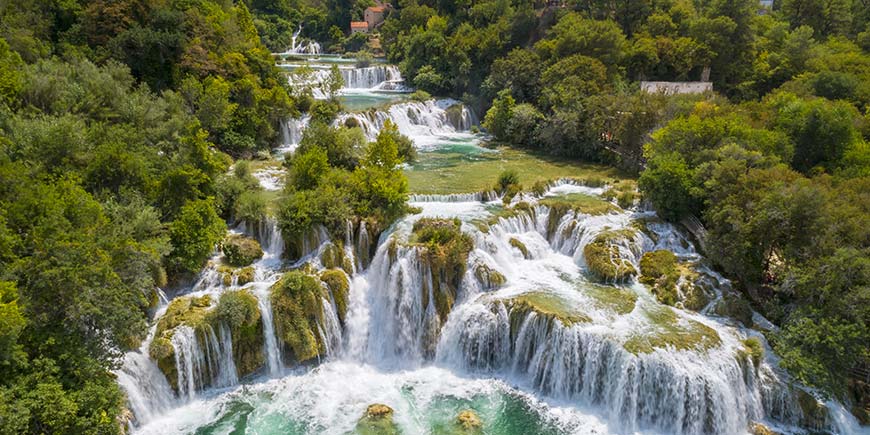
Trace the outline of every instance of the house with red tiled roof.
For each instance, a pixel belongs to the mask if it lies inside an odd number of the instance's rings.
[[[350,26],[351,34],[360,33],[368,33],[369,29],[368,23],[364,21],[351,21]]]

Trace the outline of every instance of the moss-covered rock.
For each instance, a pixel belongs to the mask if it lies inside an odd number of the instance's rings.
[[[382,404],[372,404],[367,409],[363,416],[358,422],[356,428],[356,433],[360,435],[398,435],[400,432],[397,426],[393,420],[393,409],[386,405]]]
[[[674,306],[678,301],[677,283],[680,277],[680,274],[677,268],[677,257],[671,252],[664,249],[645,253],[640,262],[641,274],[639,281],[650,286],[658,301],[666,305]]]
[[[327,286],[331,293],[336,306],[338,318],[343,324],[346,316],[349,291],[349,280],[347,274],[341,270],[337,269],[330,269],[321,273],[320,278]]]
[[[345,252],[343,244],[340,242],[332,242],[324,250],[321,256],[321,263],[325,269],[331,269],[340,268],[348,273],[352,273],[353,269],[350,258],[348,258]]]
[[[557,320],[567,327],[579,323],[586,323],[591,321],[590,317],[564,299],[553,293],[542,291],[529,292],[510,298],[506,302],[511,308],[510,312],[511,318],[520,321],[526,317],[530,312],[534,312],[541,316],[555,320]]]
[[[474,270],[475,276],[484,288],[488,290],[500,287],[506,282],[505,276],[496,270],[491,268],[487,265],[482,263],[475,263]]]
[[[630,261],[621,257],[618,245],[629,245],[636,234],[633,230],[624,230],[614,230],[602,232],[591,242],[584,247],[584,256],[588,270],[594,276],[600,279],[612,282],[623,282],[638,273]]]
[[[761,423],[755,422],[750,425],[750,433],[753,435],[781,435],[781,434],[772,430],[768,427]]]
[[[237,270],[234,272],[237,279],[237,285],[242,286],[254,281],[255,274],[255,270],[252,266],[248,266]]]
[[[317,326],[323,316],[323,300],[326,295],[320,281],[317,277],[298,271],[292,271],[284,274],[280,280],[274,284],[270,290],[276,333],[283,344],[292,362],[302,363],[319,356],[325,349],[317,330]]]
[[[214,326],[221,325],[229,329],[233,346],[233,358],[239,375],[244,376],[254,372],[265,364],[265,355],[263,347],[263,328],[258,302],[255,296],[246,290],[236,290],[222,293],[215,310],[209,313],[209,320]]]
[[[594,216],[609,214],[620,210],[610,202],[595,196],[581,193],[572,193],[570,194],[542,198],[539,203],[550,208],[552,213],[556,210],[556,214],[559,218],[569,211]]]
[[[686,281],[681,285],[680,290],[684,296],[683,303],[683,308],[695,311],[700,311],[708,305],[710,301],[710,299],[701,283],[697,281],[692,282],[690,281]]]
[[[253,239],[239,235],[234,234],[227,237],[222,244],[222,250],[225,256],[227,263],[233,266],[239,267],[248,266],[263,256],[263,252],[258,242]]]
[[[531,258],[529,251],[525,244],[521,241],[515,238],[510,238],[509,242],[512,247],[517,249],[521,253],[523,257],[527,259]]]
[[[721,338],[715,330],[697,321],[689,319],[681,319],[671,308],[661,307],[645,313],[650,322],[649,328],[630,337],[624,344],[624,348],[634,354],[650,353],[657,349],[694,350],[707,350],[721,345]]]
[[[204,324],[206,320],[207,308],[211,306],[211,296],[206,295],[199,297],[179,297],[172,300],[166,310],[157,323],[155,337],[159,337],[165,332],[181,325],[186,325],[195,328]]]
[[[475,411],[466,409],[459,412],[456,418],[455,423],[460,434],[477,434],[482,433],[482,421]]]
[[[632,312],[636,306],[637,296],[632,290],[617,287],[594,284],[584,284],[583,289],[584,293],[593,299],[594,303],[598,308],[611,310],[618,314],[627,314]]]
[[[198,332],[202,332],[206,326],[210,326],[208,316],[209,308],[211,304],[211,297],[206,295],[201,297],[180,297],[173,300],[167,308],[164,314],[157,322],[154,338],[149,346],[149,354],[164,374],[172,388],[177,389],[178,374],[175,362],[174,350],[171,341],[175,329],[180,326],[187,326]]]
[[[829,409],[820,401],[810,394],[802,390],[798,389],[796,391],[798,404],[802,412],[801,425],[805,427],[816,428],[824,427],[829,417]]]
[[[461,222],[457,219],[422,218],[414,224],[409,243],[420,248],[420,260],[428,266],[432,274],[432,293],[435,299],[435,306],[442,323],[446,321],[447,316],[452,309],[458,289],[465,272],[469,252],[473,249],[473,240],[461,231]],[[423,300],[424,306],[428,304],[428,289],[424,289]]]

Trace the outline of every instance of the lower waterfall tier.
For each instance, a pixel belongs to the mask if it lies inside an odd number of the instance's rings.
[[[129,355],[131,379],[147,379],[162,371],[169,384],[159,400],[140,400],[156,393],[130,387],[141,433],[218,433],[234,426],[255,432],[342,434],[359,427],[369,405],[380,404],[392,409],[390,425],[405,433],[463,433],[462,422],[480,420],[471,428],[486,433],[618,434],[625,433],[722,434],[759,433],[851,433],[857,427],[837,403],[823,403],[781,371],[762,334],[748,328],[758,319],[721,276],[709,269],[684,235],[650,213],[629,212],[597,198],[601,191],[576,182],[553,183],[544,198],[522,193],[506,206],[497,197],[420,196],[411,204],[420,211],[397,222],[379,236],[370,234],[364,223],[350,224],[338,240],[321,228],[290,244],[291,262],[280,261],[283,241],[263,242],[276,231],[258,230],[265,254],[246,271],[221,269],[219,255],[191,294],[175,298],[155,324],[150,350],[152,362]]]

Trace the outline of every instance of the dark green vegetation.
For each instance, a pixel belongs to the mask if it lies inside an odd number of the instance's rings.
[[[249,156],[273,146],[280,121],[295,112],[294,101],[257,32],[251,12],[243,3],[203,1],[72,1],[58,2],[6,2],[0,9],[0,433],[117,433],[124,430],[124,399],[109,369],[117,367],[122,352],[138,346],[146,331],[146,314],[158,299],[154,289],[199,271],[217,243],[224,239],[228,217],[254,221],[263,216],[256,183],[240,164],[232,174],[225,175],[233,156]],[[257,321],[249,319],[234,334],[249,334]],[[240,368],[254,363],[238,360]]]
[[[870,312],[865,309],[870,293],[870,154],[865,138],[866,122],[854,104],[843,100],[835,101],[777,90],[760,101],[737,104],[725,102],[698,102],[688,114],[675,119],[653,134],[645,152],[649,162],[638,183],[643,193],[665,218],[679,222],[690,216],[698,217],[707,230],[705,244],[708,257],[739,285],[754,306],[784,329],[773,338],[774,349],[783,357],[783,364],[803,381],[841,394],[847,385],[843,373],[870,357]],[[799,89],[801,78],[787,84],[792,90]]]
[[[226,232],[226,221],[262,222],[270,207],[247,162],[239,160],[228,174],[233,157],[251,158],[275,145],[279,124],[311,101],[290,91],[257,32],[259,28],[271,43],[284,37],[275,16],[283,16],[290,3],[132,0],[119,2],[15,2],[0,9],[0,174],[0,390],[0,433],[116,433],[123,430],[123,397],[108,369],[117,367],[121,352],[136,347],[144,336],[147,312],[156,302],[155,287],[177,282],[200,270]],[[390,158],[390,143],[338,166],[354,170],[352,211],[386,225],[404,211],[406,184]],[[242,373],[262,364],[262,351],[254,338],[257,320],[232,328],[238,367]],[[230,240],[223,246],[230,263],[241,266],[261,256],[258,247]],[[225,279],[252,280],[251,269],[224,270]],[[324,119],[339,110],[326,101],[319,112]],[[290,19],[323,12],[308,7]]]
[[[319,126],[306,130],[298,152],[286,162],[289,172],[286,194],[280,205],[279,218],[282,234],[290,242],[289,255],[296,257],[302,255],[305,240],[317,226],[324,226],[333,240],[344,241],[349,222],[366,221],[370,234],[376,235],[407,210],[408,183],[399,166],[404,159],[399,153],[399,145],[403,138],[393,123],[387,122],[375,142],[367,144],[359,128]]]

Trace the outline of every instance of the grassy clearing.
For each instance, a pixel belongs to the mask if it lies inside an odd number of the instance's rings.
[[[624,343],[624,348],[634,354],[650,353],[657,349],[671,348],[677,350],[689,350],[693,349],[706,350],[721,345],[721,339],[715,330],[697,321],[685,319],[682,322],[674,311],[666,307],[657,307],[645,313],[650,322],[651,330],[634,335]]]
[[[534,311],[540,315],[559,320],[563,325],[568,326],[578,323],[588,323],[592,319],[587,315],[577,310],[572,304],[555,294],[542,291],[533,291],[513,297],[508,301],[512,308],[512,316],[515,313],[525,313],[529,311]]]
[[[571,209],[581,213],[593,216],[603,215],[619,211],[619,208],[609,202],[590,195],[579,193],[568,194],[543,198],[539,204],[563,210]]]
[[[627,175],[620,173],[617,169],[599,165],[559,159],[551,157],[532,154],[525,151],[503,147],[493,151],[485,150],[467,143],[458,143],[430,152],[421,152],[417,163],[405,171],[408,178],[411,192],[423,194],[439,194],[475,192],[492,189],[500,173],[506,170],[515,170],[518,174],[522,185],[529,189],[535,182],[565,177],[571,177],[583,179],[602,179],[608,182],[630,179]]]
[[[618,314],[627,314],[633,311],[637,300],[637,295],[630,290],[615,287],[592,284],[584,285],[582,290],[584,294],[592,298],[596,306],[600,308],[613,310]]]

